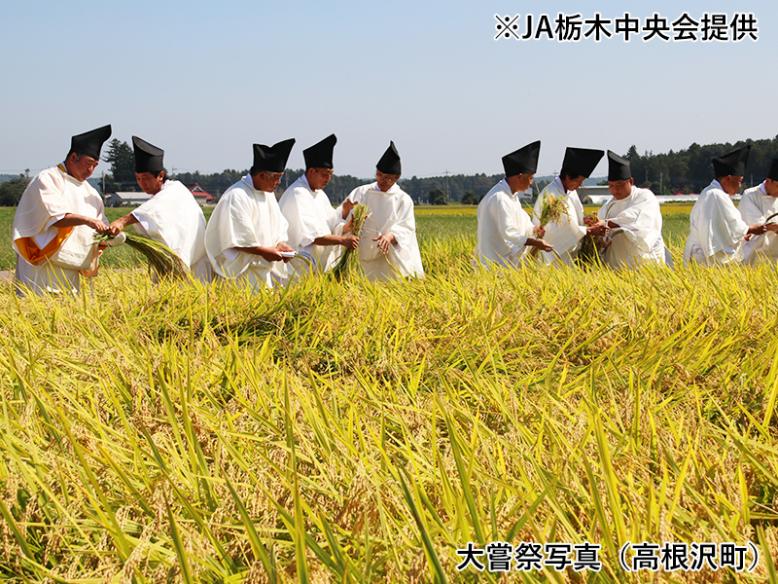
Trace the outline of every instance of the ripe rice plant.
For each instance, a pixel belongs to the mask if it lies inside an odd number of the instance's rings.
[[[472,541],[600,543],[603,568],[599,575],[548,570],[526,574],[526,580],[640,582],[619,569],[617,551],[625,541],[754,541],[763,556],[755,574],[703,571],[673,574],[675,581],[767,581],[773,574],[778,547],[778,394],[778,272],[772,267],[718,269],[646,266],[633,272],[526,265],[518,269],[474,269],[472,232],[421,233],[426,279],[381,283],[308,277],[291,287],[255,294],[233,283],[150,282],[142,269],[106,269],[75,299],[16,297],[8,283],[0,290],[0,404],[0,577],[22,581],[367,582],[499,580],[471,569],[459,575],[457,549]]]
[[[341,255],[332,272],[336,280],[341,280],[349,274],[359,270],[359,260],[354,250],[350,248],[346,248]],[[361,231],[369,212],[366,204],[358,203],[352,208],[351,223],[351,233],[356,236],[360,235]]]
[[[568,216],[568,212],[567,203],[563,200],[558,198],[553,195],[544,195],[539,221],[542,228],[551,223],[560,221],[563,216]]]
[[[144,257],[149,267],[157,276],[184,279],[189,278],[189,270],[182,260],[168,247],[164,243],[128,230],[125,234],[125,244],[137,251]],[[97,235],[95,241],[108,241],[108,236]]]

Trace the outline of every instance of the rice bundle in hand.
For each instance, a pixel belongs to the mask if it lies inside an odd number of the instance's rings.
[[[565,201],[552,195],[546,195],[544,198],[539,219],[540,225],[541,227],[545,227],[548,223],[558,222],[563,216],[568,216],[568,207]]]
[[[539,228],[544,229],[549,223],[558,222],[563,217],[569,217],[568,207],[565,201],[552,195],[546,195],[543,200],[539,221]],[[530,253],[534,256],[538,254],[539,249],[534,247]],[[554,254],[559,257],[555,251]]]
[[[593,235],[587,233],[581,241],[576,260],[576,262],[580,267],[601,265],[604,260],[604,252],[608,245],[607,236],[603,235]],[[597,214],[591,214],[586,217],[594,222],[599,220]]]
[[[127,231],[129,232],[124,232],[126,236],[125,243],[143,255],[149,266],[159,277],[182,278],[186,279],[190,275],[187,267],[181,259],[168,247],[164,244],[151,238]],[[95,241],[106,241],[111,238],[106,235],[97,235]]]
[[[347,276],[351,271],[359,269],[359,262],[354,249],[347,248],[339,259],[333,270],[333,274],[336,279],[340,280]],[[352,208],[351,233],[356,236],[359,236],[362,228],[368,215],[368,209],[366,205],[359,203]]]

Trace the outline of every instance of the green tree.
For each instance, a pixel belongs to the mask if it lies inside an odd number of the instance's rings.
[[[29,182],[29,178],[24,175],[19,175],[19,177],[11,180],[0,183],[0,206],[13,206],[17,205],[25,188]]]
[[[111,173],[110,180],[106,181],[106,190],[133,190],[136,186],[134,168],[134,156],[133,151],[128,143],[114,138],[109,143],[107,150],[105,154],[104,161],[110,163]]]
[[[448,203],[448,199],[446,193],[440,189],[437,188],[432,190],[428,194],[428,200],[431,205],[445,205]]]
[[[464,194],[461,200],[461,204],[472,205],[478,205],[478,200],[474,193],[468,191],[464,193]]]

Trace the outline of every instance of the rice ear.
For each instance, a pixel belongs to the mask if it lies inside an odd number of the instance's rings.
[[[160,277],[182,278],[183,279],[190,277],[190,271],[181,259],[176,253],[163,243],[142,235],[125,231],[126,239],[125,243],[143,255],[151,269]],[[98,236],[94,239],[98,241],[104,241],[110,238],[107,236]]]
[[[341,256],[332,271],[334,277],[338,280],[343,279],[350,271],[359,269],[359,263],[351,248],[347,248]],[[366,204],[358,203],[352,209],[352,232],[355,236],[359,236],[369,213]]]

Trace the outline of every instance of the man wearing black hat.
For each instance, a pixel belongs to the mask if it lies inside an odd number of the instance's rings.
[[[748,226],[730,199],[741,187],[751,146],[747,145],[727,153],[712,160],[715,179],[699,196],[690,214],[690,232],[684,251],[684,263],[694,262],[704,265],[721,265],[743,262],[743,244],[747,235],[762,235],[767,231],[764,222]]]
[[[263,288],[285,283],[288,277],[285,263],[295,256],[294,251],[288,244],[288,226],[276,200],[275,191],[281,180],[287,161],[295,140],[288,139],[271,146],[253,144],[254,159],[249,174],[233,185],[222,195],[206,226],[205,245],[208,256],[216,273],[223,278],[244,280],[256,291]]]
[[[517,266],[527,257],[530,247],[550,252],[552,248],[546,241],[535,237],[535,231],[530,217],[522,207],[519,195],[530,187],[537,168],[541,142],[536,141],[506,155],[502,159],[505,175],[483,198],[478,205],[477,216],[478,222],[476,255],[481,264],[488,266],[494,264],[506,266]]]
[[[16,277],[18,294],[32,291],[38,294],[45,292],[77,292],[80,287],[80,275],[91,276],[96,273],[99,250],[94,240],[96,234],[117,233],[109,227],[101,197],[87,181],[98,164],[102,145],[111,136],[111,126],[107,125],[72,137],[71,146],[63,163],[42,171],[32,180],[23,193],[15,214],[13,226],[13,244],[17,254]]]
[[[551,264],[561,258],[565,264],[571,264],[577,253],[580,241],[587,232],[584,222],[583,206],[576,191],[591,174],[604,155],[602,150],[568,147],[566,150],[560,174],[541,192],[534,206],[533,221],[536,225],[541,226],[541,219],[548,197],[563,201],[567,212],[558,220],[545,225],[545,238],[554,248],[558,255],[547,253],[542,254],[546,263]]]
[[[164,162],[164,151],[134,135],[132,139],[134,151],[136,180],[141,189],[152,197],[130,213],[112,222],[111,227],[120,231],[129,225],[135,225],[135,229],[144,235],[163,243],[178,255],[194,276],[204,282],[211,281],[211,266],[206,254],[204,242],[206,223],[202,210],[190,191],[180,181],[168,180]]]
[[[609,166],[608,179],[608,187],[613,198],[600,208],[598,215],[599,221],[588,227],[589,233],[607,236],[610,243],[605,251],[604,260],[607,265],[616,268],[633,268],[645,263],[665,263],[665,248],[662,236],[662,217],[658,201],[651,190],[635,187],[629,161],[609,150],[607,154]]]
[[[764,262],[778,262],[778,158],[772,160],[767,177],[760,185],[744,191],[738,207],[744,221],[748,224],[760,224],[769,221],[766,225],[767,232],[760,236],[754,236],[744,243],[744,263],[753,264]]]
[[[349,233],[344,234],[345,220],[352,206],[350,202],[343,203],[342,214],[332,207],[329,199],[323,189],[329,182],[333,174],[333,153],[337,138],[333,134],[303,151],[306,170],[284,193],[279,201],[280,208],[289,225],[289,244],[295,249],[302,252],[313,261],[313,270],[322,272],[333,268],[342,251],[341,246],[356,249],[359,244],[359,238]]]
[[[423,269],[416,234],[413,200],[396,184],[401,175],[401,160],[393,140],[376,164],[376,181],[356,188],[349,194],[344,203],[366,204],[369,214],[360,232],[363,237],[359,247],[359,259],[365,274],[369,280],[386,280],[398,277],[423,277]]]

